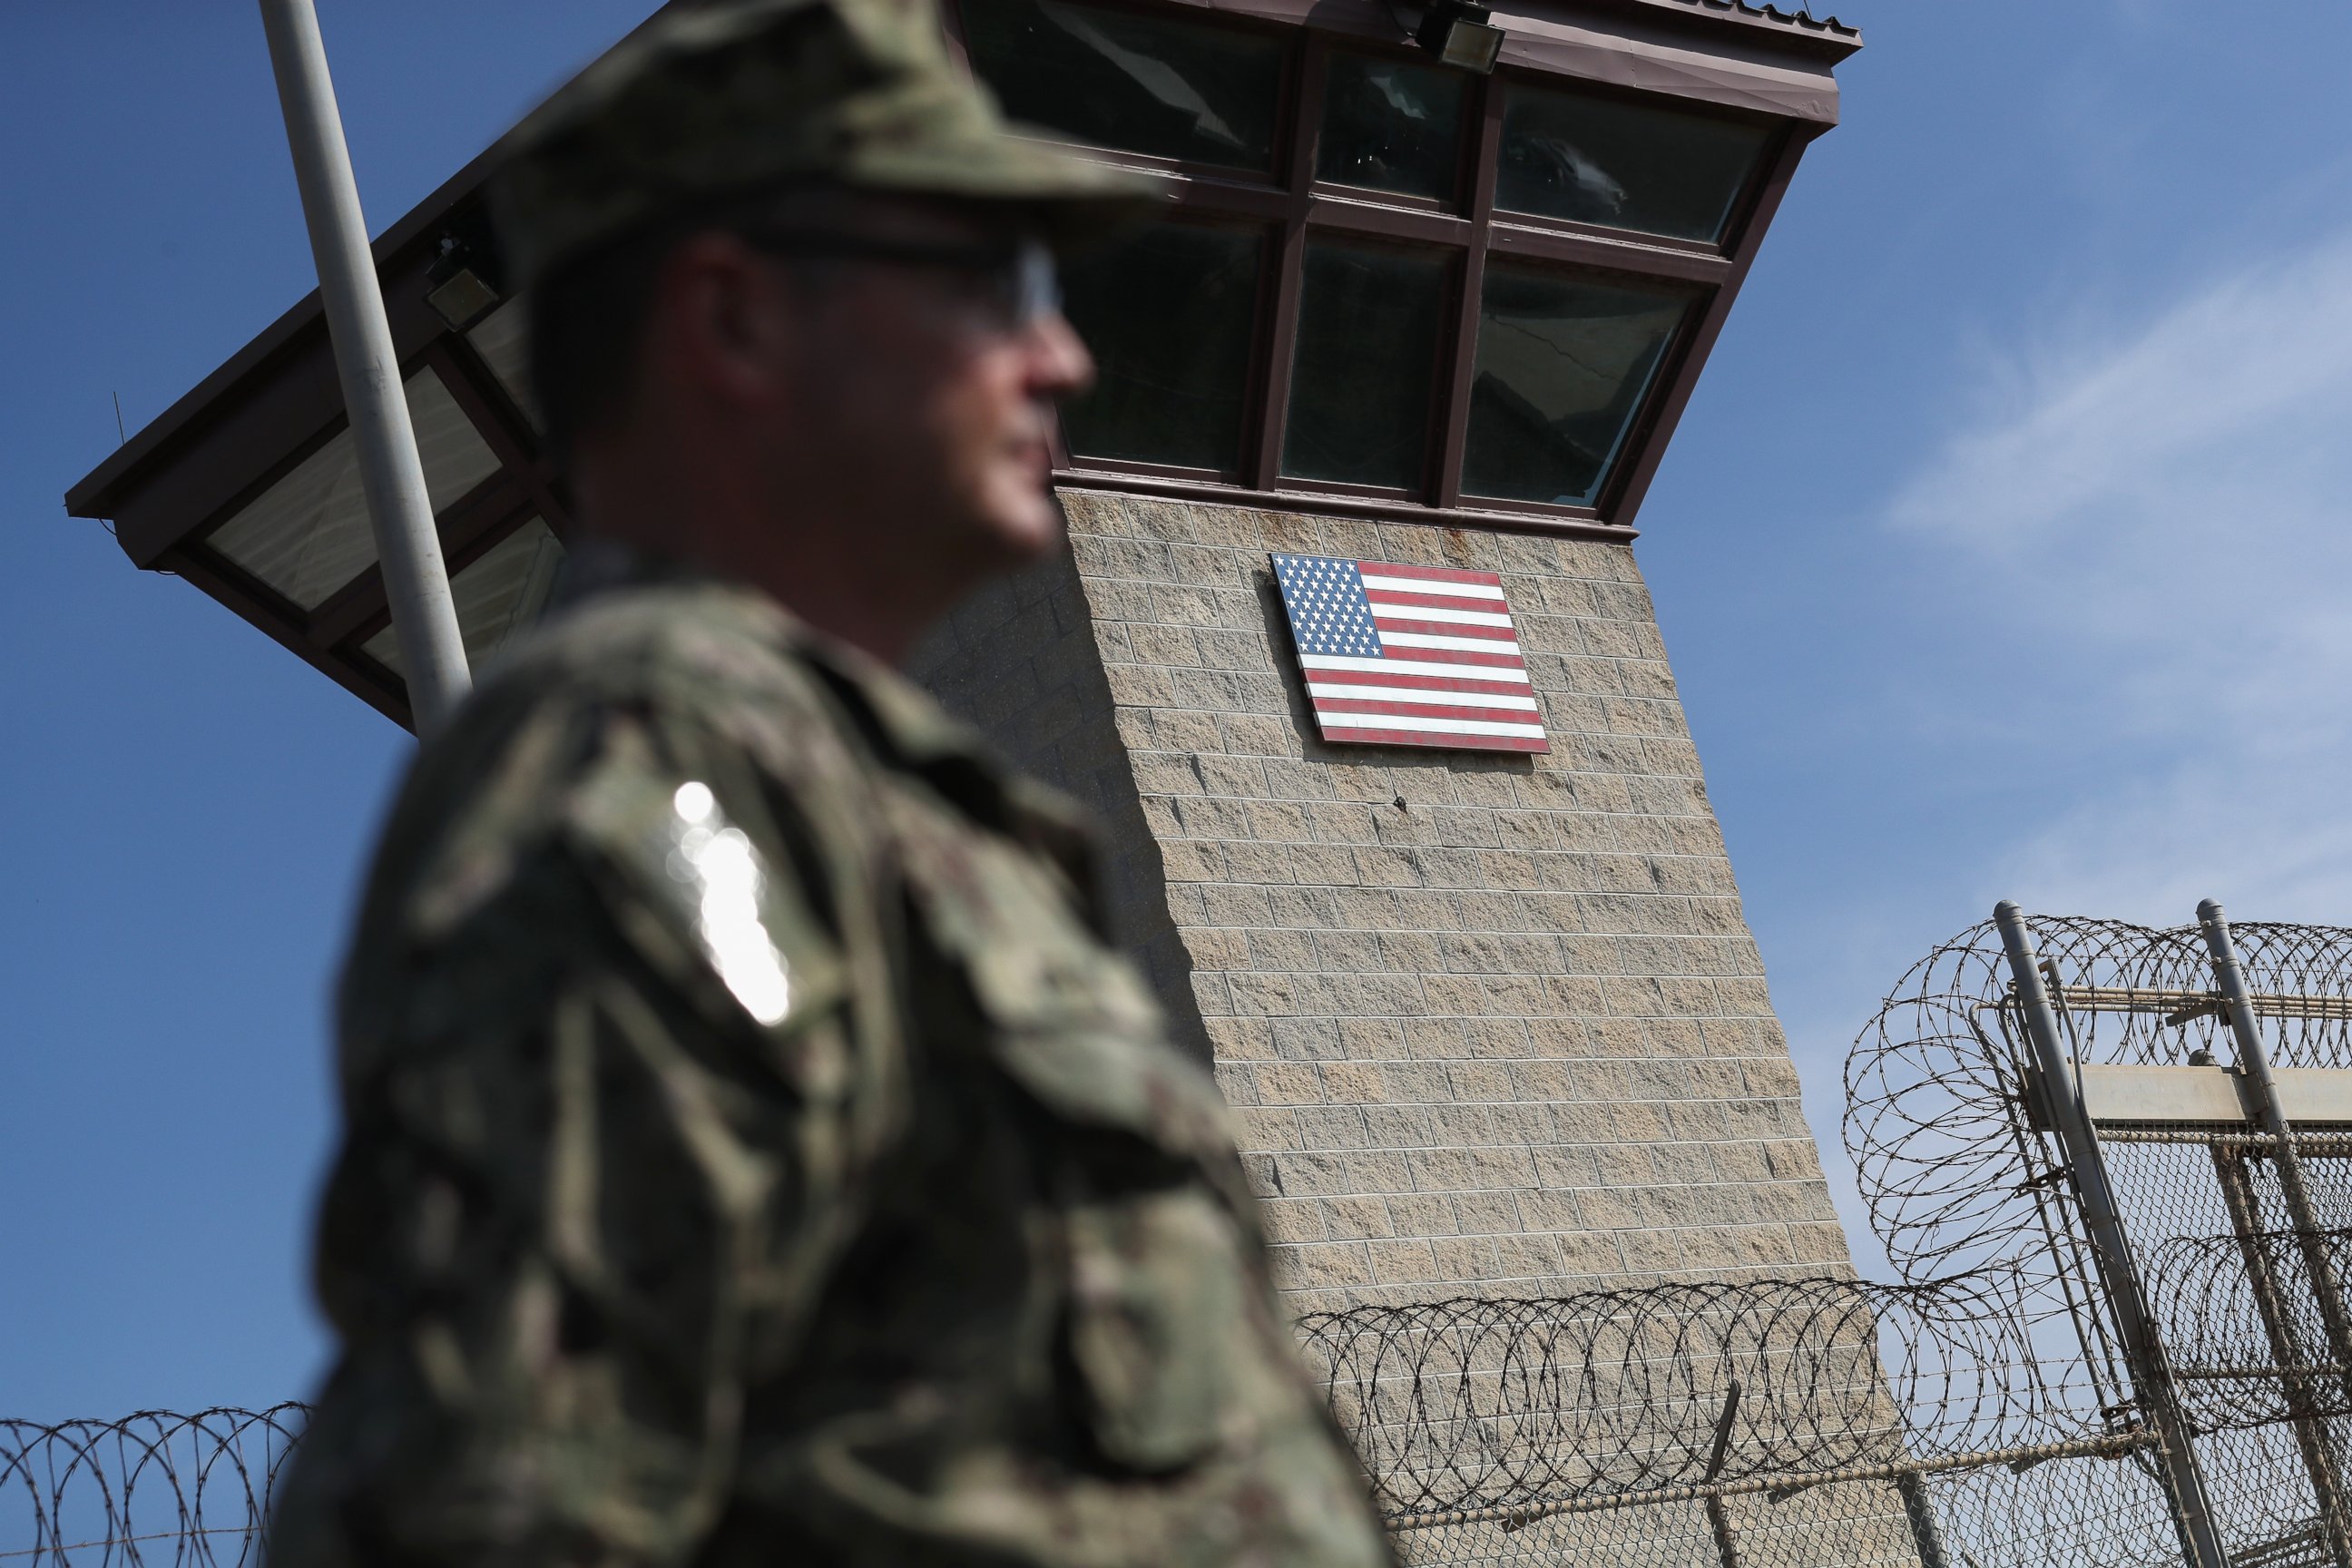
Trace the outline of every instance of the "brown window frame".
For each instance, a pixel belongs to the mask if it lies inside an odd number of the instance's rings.
[[[1334,487],[1261,489],[1163,472],[1111,473],[1097,464],[1059,472],[1064,486],[1152,491],[1257,507],[1624,540],[1652,473],[1806,143],[1837,122],[1836,64],[1862,47],[1857,31],[1797,13],[1693,0],[1496,0],[1507,79],[1577,80],[1591,90],[1624,89],[1652,102],[1692,101],[1788,124],[1786,139],[1722,247],[1697,246],[1512,215],[1447,213],[1416,197],[1352,198],[1342,190],[1237,179],[1226,172],[1101,154],[1160,178],[1177,210],[1221,222],[1257,223],[1297,244],[1318,224],[1361,233],[1387,225],[1406,240],[1477,241],[1486,256],[1526,258],[1610,274],[1680,279],[1709,301],[1659,367],[1600,505],[1566,517],[1530,503],[1441,505]],[[315,607],[304,609],[205,542],[210,532],[345,426],[324,313],[315,292],[291,308],[72,487],[66,499],[71,516],[110,519],[119,545],[137,567],[177,574],[397,722],[410,723],[405,689],[395,675],[360,649],[389,620],[380,568],[371,565]],[[373,245],[403,378],[430,363],[503,465],[436,519],[447,563],[458,573],[536,516],[566,532],[567,501],[529,420],[469,341],[424,302],[441,237],[478,226],[481,186],[496,161],[495,149],[476,158],[394,224]],[[1191,11],[1220,24],[1277,28],[1297,42],[1283,91],[1304,86],[1304,50],[1346,46],[1411,55],[1391,0],[1153,0],[1150,10]],[[1457,329],[1444,367],[1452,415],[1465,374]],[[1266,450],[1263,389],[1251,412],[1253,480]],[[1261,331],[1271,331],[1279,290],[1262,279]],[[1488,87],[1476,121],[1486,136],[1499,96]],[[1462,433],[1449,421],[1444,462],[1458,464]],[[1295,157],[1299,113],[1289,114],[1282,154]],[[1457,322],[1475,326],[1475,297],[1462,297]],[[1496,148],[1479,147],[1486,169]]]
[[[1329,58],[1336,49],[1430,63],[1372,4],[1328,26],[1320,9],[1313,26],[1283,0],[1224,0],[1213,9],[1178,0],[1087,0],[1088,5],[1155,16],[1197,10],[1200,23],[1276,37],[1286,45],[1273,173],[1269,175],[1088,146],[1080,154],[1155,181],[1175,221],[1257,228],[1269,242],[1251,346],[1239,472],[1228,472],[1079,456],[1057,446],[1055,480],[1060,485],[1437,522],[1478,522],[1630,539],[1633,514],[1804,143],[1827,126],[1743,105],[1627,89],[1549,63],[1504,63],[1490,76],[1471,78],[1457,200],[1452,204],[1315,180],[1314,158]],[[1593,503],[1573,506],[1463,494],[1461,484],[1485,274],[1489,258],[1538,263],[1549,270],[1686,292],[1690,303],[1631,419]],[[1327,237],[1451,253],[1452,316],[1439,344],[1428,458],[1422,484],[1409,490],[1284,478],[1280,471],[1307,243]],[[1512,83],[1575,84],[1592,94],[1749,121],[1770,132],[1716,243],[1675,238],[1496,208],[1494,195],[1507,94]],[[962,0],[944,7],[955,51],[963,55]]]

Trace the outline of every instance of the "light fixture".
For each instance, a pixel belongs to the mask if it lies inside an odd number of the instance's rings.
[[[1473,0],[1432,0],[1415,37],[1420,46],[1444,64],[1481,74],[1492,73],[1505,36],[1503,29],[1492,25],[1490,7]]]
[[[501,301],[501,294],[493,279],[496,270],[476,256],[478,247],[455,234],[443,237],[441,250],[426,274],[425,301],[452,331],[462,332],[478,321]]]

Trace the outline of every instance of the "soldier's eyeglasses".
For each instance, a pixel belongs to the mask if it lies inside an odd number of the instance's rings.
[[[942,268],[961,275],[972,285],[974,298],[991,326],[1012,332],[1061,311],[1062,301],[1054,254],[1045,244],[1033,240],[999,246],[940,244],[821,231],[754,232],[744,237],[762,250],[778,257],[857,259]]]

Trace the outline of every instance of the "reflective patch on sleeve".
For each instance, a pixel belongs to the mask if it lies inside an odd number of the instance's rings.
[[[835,941],[813,916],[793,867],[781,863],[761,836],[731,817],[711,784],[621,752],[572,790],[565,808],[570,837],[600,888],[606,912],[625,940],[707,1008],[740,1011],[765,1029],[796,1028],[845,1000],[845,977]]]
[[[667,873],[691,901],[690,919],[697,942],[729,990],[759,1024],[771,1026],[786,1019],[793,1002],[792,967],[762,921],[761,908],[772,877],[762,855],[744,832],[730,824],[708,784],[689,780],[674,791],[667,828],[670,847],[664,863]]]

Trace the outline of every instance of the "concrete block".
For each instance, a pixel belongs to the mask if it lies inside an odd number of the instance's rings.
[[[1485,1289],[1558,1289],[1606,1280],[1844,1267],[1825,1186],[1639,571],[1622,546],[1071,491],[1072,554],[974,598],[929,646],[918,672],[1014,757],[1105,812],[1115,923],[1135,942],[1175,1025],[1213,1058],[1296,1303],[1419,1299]],[[1269,548],[1502,572],[1554,749],[1534,758],[1326,745],[1315,740],[1265,558]]]

